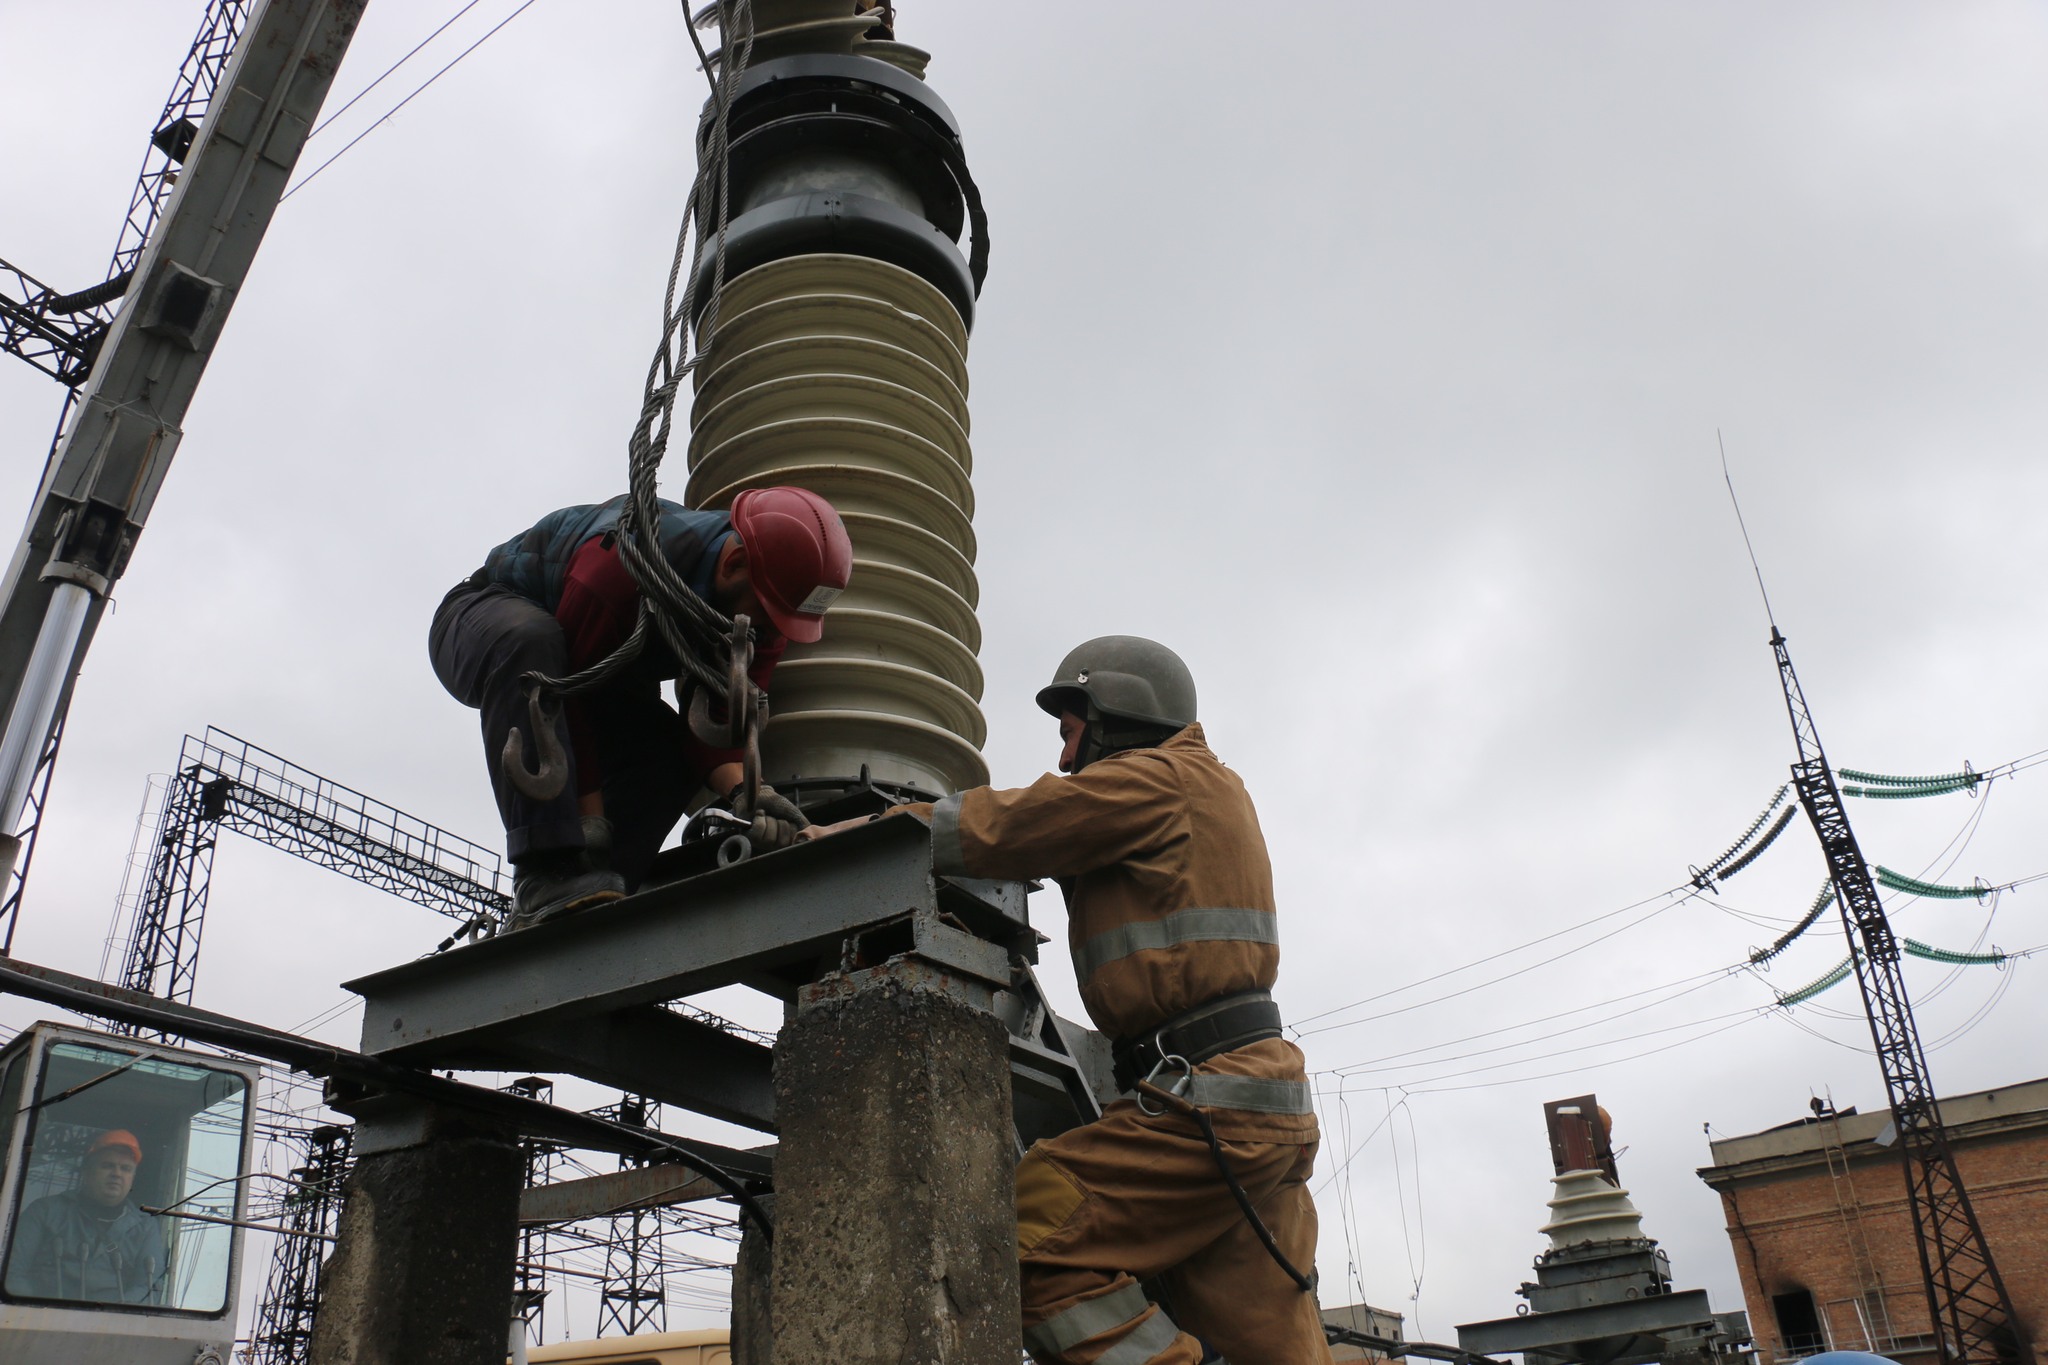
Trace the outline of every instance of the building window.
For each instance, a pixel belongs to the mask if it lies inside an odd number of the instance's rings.
[[[1811,1291],[1801,1288],[1774,1295],[1772,1304],[1781,1343],[1787,1356],[1795,1358],[1815,1354],[1828,1348],[1825,1332]]]

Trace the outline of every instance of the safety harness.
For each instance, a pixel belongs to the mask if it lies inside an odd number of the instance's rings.
[[[1218,998],[1169,1018],[1147,1037],[1111,1043],[1115,1079],[1121,1091],[1137,1091],[1140,1108],[1155,1114],[1171,1109],[1192,1118],[1204,1137],[1221,1176],[1244,1217],[1274,1261],[1304,1293],[1312,1293],[1316,1282],[1287,1260],[1229,1164],[1209,1115],[1181,1091],[1192,1084],[1196,1064],[1281,1034],[1280,1010],[1267,991],[1255,990]],[[1166,1087],[1156,1081],[1168,1069],[1178,1073]],[[1148,1099],[1165,1107],[1155,1110],[1145,1103]]]

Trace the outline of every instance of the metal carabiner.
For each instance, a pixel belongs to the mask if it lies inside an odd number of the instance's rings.
[[[1183,1057],[1175,1054],[1162,1055],[1160,1060],[1143,1079],[1142,1084],[1156,1084],[1161,1071],[1171,1065],[1176,1066],[1181,1074],[1171,1085],[1160,1087],[1175,1097],[1184,1096],[1191,1084],[1193,1076],[1193,1064]],[[1148,1106],[1147,1097],[1140,1091],[1136,1101],[1141,1111],[1149,1116],[1160,1116],[1169,1111],[1165,1108],[1154,1109]]]

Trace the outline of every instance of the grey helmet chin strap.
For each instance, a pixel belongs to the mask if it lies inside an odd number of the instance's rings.
[[[1068,772],[1076,774],[1098,760],[1133,749],[1155,747],[1181,728],[1134,720],[1102,712],[1092,699],[1087,704],[1083,729],[1075,760]]]

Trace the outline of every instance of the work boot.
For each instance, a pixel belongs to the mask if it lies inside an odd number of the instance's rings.
[[[516,932],[550,920],[622,898],[626,894],[623,879],[614,871],[586,866],[583,850],[572,850],[563,855],[534,859],[519,865],[515,876],[512,912],[507,925],[508,932]]]

